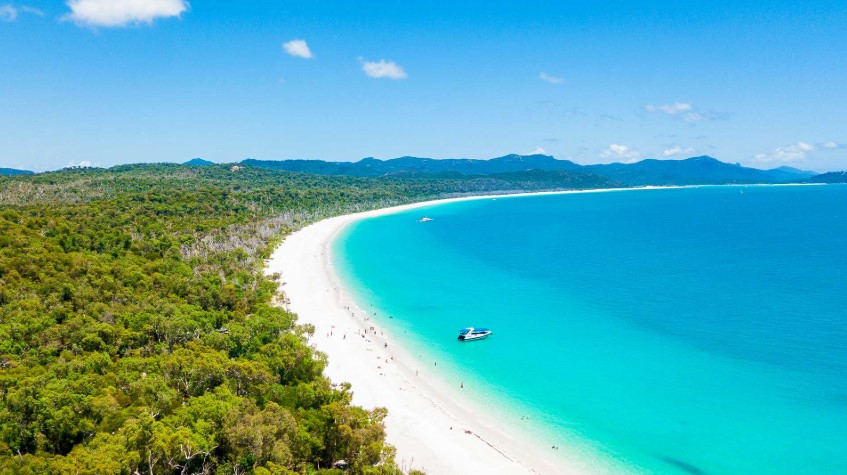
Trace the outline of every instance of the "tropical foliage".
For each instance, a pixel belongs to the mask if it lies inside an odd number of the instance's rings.
[[[385,409],[366,410],[352,405],[350,385],[333,386],[322,374],[326,358],[307,344],[313,330],[277,304],[277,281],[262,274],[263,260],[282,236],[322,217],[427,198],[522,187],[526,182],[449,178],[365,178],[317,176],[244,167],[210,166],[136,165],[103,170],[79,169],[47,174],[0,179],[0,472],[18,474],[147,474],[228,473],[237,474],[342,473],[333,463],[346,460],[346,474],[396,474],[402,472],[384,438]]]

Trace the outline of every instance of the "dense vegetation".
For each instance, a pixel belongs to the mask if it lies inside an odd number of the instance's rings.
[[[523,177],[479,178],[440,177],[357,178],[317,176],[242,167],[214,166],[136,165],[103,170],[81,169],[26,177],[0,178],[0,473],[20,474],[341,473],[332,463],[346,459],[351,474],[394,474],[402,472],[384,441],[383,408],[370,411],[351,405],[351,387],[334,387],[321,375],[326,360],[306,343],[312,328],[297,324],[295,317],[278,305],[277,283],[262,274],[263,260],[281,236],[309,222],[339,213],[461,193],[576,186],[569,176],[546,176],[536,184]]]
[[[33,174],[33,172],[25,170],[14,169],[10,168],[0,168],[0,175],[12,176],[19,175],[26,175]]]

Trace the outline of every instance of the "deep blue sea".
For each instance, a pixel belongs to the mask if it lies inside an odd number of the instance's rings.
[[[819,186],[737,186],[621,191],[474,200],[435,206],[361,221],[347,228],[334,244],[334,259],[340,275],[362,308],[373,306],[378,322],[399,338],[430,372],[437,360],[439,377],[485,403],[484,409],[544,444],[572,447],[598,471],[617,471],[606,460],[646,472],[677,474],[847,474],[847,185]],[[457,331],[467,325],[486,326],[495,331],[487,340],[470,343],[456,342]]]

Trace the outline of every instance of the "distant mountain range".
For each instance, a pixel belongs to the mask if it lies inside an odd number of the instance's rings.
[[[611,181],[630,186],[666,185],[728,184],[777,183],[796,182],[811,179],[817,173],[786,167],[763,170],[725,163],[708,156],[695,157],[683,160],[663,160],[649,159],[629,164],[617,163],[610,164],[582,165],[566,160],[559,160],[547,155],[517,155],[513,154],[486,160],[462,159],[432,159],[407,156],[388,160],[381,160],[369,157],[356,162],[329,162],[317,160],[298,160],[268,161],[249,159],[242,161],[242,165],[278,170],[327,175],[376,176],[407,174],[437,174],[488,175],[534,171],[566,171],[576,174],[588,174],[606,178]]]
[[[0,175],[10,176],[21,175],[30,175],[35,173],[27,170],[23,170],[8,168],[0,168]]]
[[[431,177],[464,179],[472,177],[497,183],[524,183],[527,189],[556,188],[691,185],[710,184],[847,183],[847,172],[832,172],[821,174],[785,166],[767,170],[756,169],[723,162],[708,156],[694,157],[682,160],[667,160],[649,159],[627,164],[621,163],[581,165],[568,160],[559,160],[547,155],[522,155],[512,154],[487,160],[469,159],[435,159],[406,156],[387,160],[381,160],[370,157],[354,162],[332,162],[317,160],[292,160],[272,161],[248,159],[242,161],[241,165],[267,169],[314,174],[368,177],[387,176],[414,178]],[[0,168],[0,176],[31,175],[32,171],[7,168]],[[189,166],[210,166],[216,163],[200,158],[194,158],[182,164]]]
[[[369,157],[356,162],[329,162],[317,160],[301,160],[267,161],[248,159],[240,162],[245,165],[315,174],[361,176],[380,176],[401,173],[421,173],[430,174],[452,172],[467,175],[486,175],[534,170],[578,170],[581,166],[566,160],[558,160],[546,155],[509,155],[488,160],[462,159],[435,159],[406,156],[388,160],[381,160]]]
[[[585,166],[584,169],[634,186],[659,185],[735,184],[756,183],[787,183],[812,177],[817,173],[786,167],[764,170],[746,167],[736,164],[728,164],[708,156],[701,156],[682,160],[663,160],[649,159],[630,164],[615,163],[611,164]]]
[[[802,181],[805,183],[847,183],[847,172],[843,171],[838,172],[830,172],[814,176]]]

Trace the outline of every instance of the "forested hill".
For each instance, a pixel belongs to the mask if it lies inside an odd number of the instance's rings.
[[[807,183],[847,183],[847,172],[842,171],[840,172],[831,172],[817,175],[804,181]]]
[[[781,167],[769,170],[761,170],[723,162],[708,156],[693,157],[683,160],[663,160],[649,159],[631,163],[621,163],[582,165],[566,160],[559,160],[547,155],[517,155],[513,154],[486,160],[460,159],[438,159],[407,157],[385,160],[366,158],[356,162],[330,162],[315,160],[296,160],[268,161],[248,159],[240,162],[245,165],[271,169],[328,175],[363,176],[382,176],[403,173],[433,174],[450,173],[469,175],[486,175],[535,171],[566,171],[572,173],[585,173],[603,177],[627,186],[721,184],[782,183],[795,182],[814,176],[815,173],[787,167]]]
[[[190,160],[189,160],[182,164],[185,164],[183,165],[198,166],[205,166],[214,165],[214,163],[210,161],[202,159],[203,158],[194,158]]]
[[[278,283],[262,275],[263,260],[282,236],[306,224],[330,215],[458,194],[616,185],[605,178],[565,172],[538,172],[479,177],[451,176],[402,176],[383,178],[318,176],[245,167],[220,166],[140,165],[109,169],[73,169],[32,176],[0,178],[0,473],[171,474],[182,473],[341,474],[327,468],[340,459],[348,461],[350,474],[399,474],[392,448],[384,443],[383,409],[369,411],[351,405],[350,386],[333,387],[322,375],[325,358],[307,345],[311,327],[297,325],[295,316],[274,304]]]
[[[11,168],[0,168],[0,175],[10,176],[23,175],[30,175],[34,173],[32,171],[15,169]]]
[[[680,160],[664,160],[648,159],[628,164],[617,163],[585,166],[585,170],[623,182],[631,186],[655,185],[659,186],[678,185],[728,184],[781,183],[794,182],[814,175],[814,173],[787,167],[782,167],[769,170],[761,170],[722,162],[707,155]]]

